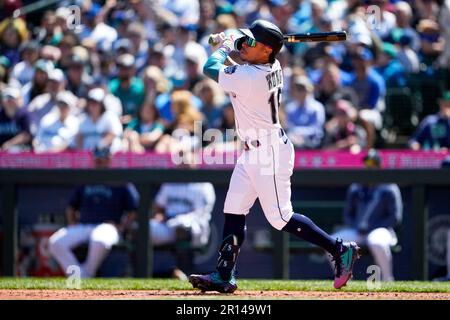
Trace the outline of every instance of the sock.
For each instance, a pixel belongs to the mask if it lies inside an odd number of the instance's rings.
[[[245,215],[225,214],[225,221],[223,231],[223,241],[219,250],[219,256],[216,268],[223,280],[228,281],[230,280],[235,270],[236,261],[242,244],[245,238]]]
[[[332,256],[336,256],[341,250],[339,243],[316,225],[314,223],[312,220],[305,216],[300,214],[295,213],[292,217],[282,230],[288,232],[297,236],[322,248],[329,252]]]

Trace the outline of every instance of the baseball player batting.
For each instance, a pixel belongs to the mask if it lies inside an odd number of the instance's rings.
[[[238,137],[244,142],[244,150],[237,162],[232,175],[224,206],[225,219],[223,231],[223,241],[220,247],[216,271],[208,274],[191,274],[189,280],[193,287],[205,291],[217,291],[221,293],[232,293],[237,289],[236,274],[236,263],[239,252],[245,238],[246,224],[246,216],[258,197],[266,218],[274,228],[291,233],[324,249],[331,255],[335,264],[334,288],[338,289],[346,285],[352,275],[353,265],[359,257],[357,244],[353,242],[345,243],[340,239],[334,239],[318,227],[306,216],[293,212],[291,201],[291,185],[290,180],[294,164],[294,148],[280,125],[278,113],[283,85],[282,69],[276,57],[283,45],[283,34],[277,26],[264,20],[256,20],[249,29],[239,29],[241,34],[236,40],[232,35],[228,36],[221,34],[212,36],[216,46],[204,66],[205,75],[215,80],[230,97],[235,114],[235,123]],[[228,56],[235,48],[239,53],[239,57],[244,63],[239,65],[229,61]]]

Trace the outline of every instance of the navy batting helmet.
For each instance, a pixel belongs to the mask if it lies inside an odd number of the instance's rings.
[[[245,41],[246,37],[253,39],[266,45],[272,48],[272,55],[275,56],[282,48],[284,39],[283,34],[279,28],[271,22],[263,20],[257,20],[252,23],[249,29],[239,29],[240,32],[244,34],[245,37],[239,38],[235,43],[236,50],[240,50],[243,42]]]

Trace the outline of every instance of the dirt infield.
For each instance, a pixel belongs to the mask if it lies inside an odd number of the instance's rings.
[[[360,300],[364,299],[399,300],[450,300],[450,293],[417,293],[395,292],[344,292],[296,291],[238,291],[232,295],[222,295],[211,293],[203,293],[190,290],[179,291],[169,290],[66,290],[0,290],[0,300],[69,300],[76,299],[80,300],[142,299],[328,299],[355,299]]]

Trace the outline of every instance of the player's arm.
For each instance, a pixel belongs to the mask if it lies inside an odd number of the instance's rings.
[[[208,77],[212,79],[217,82],[219,81],[219,73],[221,69],[228,65],[232,64],[231,60],[227,60],[228,56],[233,49],[234,45],[234,40],[230,37],[228,37],[223,33],[211,35],[212,42],[216,45],[212,46],[214,51],[207,60],[203,68],[203,73]]]
[[[220,70],[225,66],[225,62],[227,58],[228,54],[225,50],[222,50],[221,48],[214,52],[213,52],[207,60],[203,68],[203,73],[208,77],[217,82],[218,82]]]

